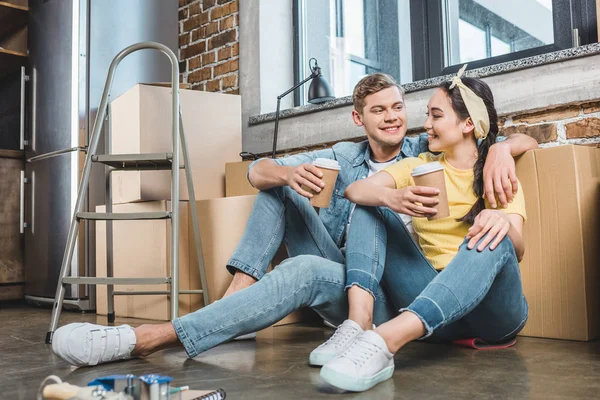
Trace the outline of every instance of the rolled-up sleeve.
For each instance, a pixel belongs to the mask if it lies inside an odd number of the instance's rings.
[[[335,155],[332,149],[324,149],[315,151],[296,154],[284,157],[274,159],[268,158],[261,158],[252,162],[248,167],[247,178],[249,182],[249,171],[253,168],[255,164],[263,160],[272,160],[277,164],[281,166],[298,166],[305,163],[312,163],[315,159],[320,158],[335,159]]]

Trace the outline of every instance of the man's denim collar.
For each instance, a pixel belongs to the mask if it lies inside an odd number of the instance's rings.
[[[370,152],[370,146],[368,141],[366,141],[366,147],[365,151],[362,155],[357,158],[354,164],[355,167],[371,159]],[[402,158],[407,157],[406,153],[410,153],[409,145],[408,141],[403,139],[402,145],[401,149],[399,153],[396,157],[396,161],[400,161]]]

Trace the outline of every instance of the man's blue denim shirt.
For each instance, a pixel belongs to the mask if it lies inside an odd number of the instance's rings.
[[[370,158],[370,149],[367,140],[359,143],[347,142],[336,143],[332,148],[288,156],[273,160],[281,166],[296,166],[306,163],[311,163],[317,158],[327,158],[337,160],[341,167],[336,183],[329,208],[325,210],[321,209],[319,215],[329,233],[337,245],[341,246],[344,239],[344,232],[352,207],[352,203],[344,197],[344,192],[347,186],[355,181],[368,177],[369,169],[367,162]],[[428,151],[427,133],[414,137],[404,137],[401,150],[397,157],[397,161],[407,157],[416,157],[421,153]],[[253,166],[258,160],[250,164],[249,171]]]

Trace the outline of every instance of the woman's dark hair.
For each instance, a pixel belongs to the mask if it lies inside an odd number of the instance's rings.
[[[483,169],[490,146],[495,143],[498,132],[498,118],[494,103],[493,95],[488,85],[480,79],[465,77],[460,78],[464,84],[483,100],[489,116],[490,128],[487,136],[478,147],[478,158],[474,167],[474,176],[473,189],[478,199],[466,215],[458,220],[473,225],[476,216],[485,208],[483,180]],[[463,121],[470,117],[466,106],[461,95],[458,85],[450,90],[451,82],[444,82],[440,86],[448,95],[451,101],[452,107],[460,120]]]

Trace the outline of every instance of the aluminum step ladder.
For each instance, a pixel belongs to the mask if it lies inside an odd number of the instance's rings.
[[[179,64],[176,56],[169,48],[159,43],[151,42],[142,42],[130,46],[121,51],[113,60],[110,66],[94,125],[79,187],[77,199],[68,236],[52,311],[51,323],[46,336],[46,343],[51,344],[53,334],[57,328],[63,304],[66,284],[107,285],[108,317],[109,324],[115,321],[114,295],[170,295],[170,316],[172,321],[179,315],[179,294],[202,294],[205,306],[209,304],[198,222],[198,218],[189,156],[183,127],[179,96]],[[142,49],[152,49],[160,51],[170,58],[172,68],[171,86],[172,88],[172,152],[153,154],[96,154],[101,134],[104,133],[107,152],[111,150],[110,113],[109,96],[116,68],[127,55]],[[154,278],[113,278],[113,238],[112,221],[137,220],[164,220],[171,219],[171,233],[170,276]],[[171,170],[171,210],[164,212],[126,213],[112,213],[111,171],[123,171],[138,171]],[[107,251],[107,277],[67,277],[75,246],[80,221],[106,221]],[[179,290],[179,177],[180,169],[184,169],[188,188],[195,242],[201,278],[202,290]],[[106,187],[106,213],[83,212],[85,194],[89,186],[92,163],[101,163],[105,165]],[[169,284],[169,291],[159,291],[118,292],[114,290],[114,285],[153,285]],[[180,144],[184,163],[180,166]],[[107,123],[108,129],[103,130],[103,124]]]

